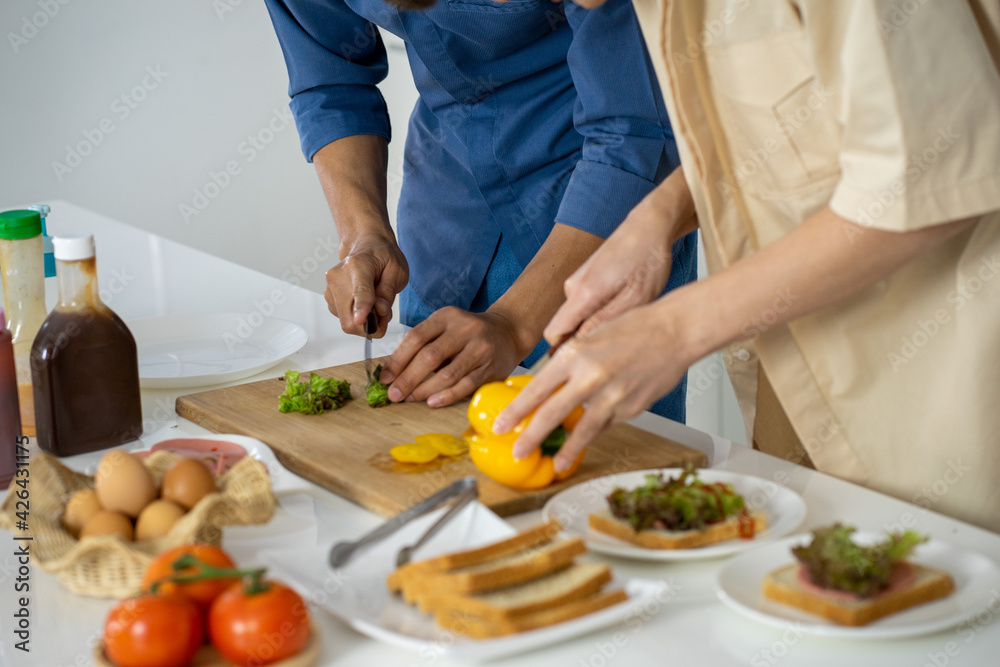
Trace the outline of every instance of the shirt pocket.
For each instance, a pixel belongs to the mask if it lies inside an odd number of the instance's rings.
[[[733,173],[731,185],[765,199],[777,199],[808,195],[829,187],[840,178],[839,147],[842,131],[836,113],[834,93],[821,86],[816,77],[805,36],[799,31],[791,31],[753,41],[706,49],[708,73],[718,116],[728,144]]]

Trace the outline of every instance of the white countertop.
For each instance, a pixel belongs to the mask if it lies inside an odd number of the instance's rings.
[[[968,621],[950,630],[906,640],[849,641],[800,636],[791,625],[783,629],[758,624],[731,611],[715,598],[714,580],[726,560],[677,563],[644,563],[608,558],[617,573],[669,581],[677,595],[630,626],[611,627],[592,635],[491,664],[530,667],[668,664],[707,667],[737,665],[917,667],[955,665],[975,667],[997,664],[1000,651],[1000,591],[995,591],[993,608],[968,609]],[[361,359],[362,340],[344,334],[320,295],[183,246],[63,202],[55,202],[50,232],[89,231],[96,233],[99,278],[107,303],[126,320],[162,315],[224,311],[250,314],[277,290],[282,296],[272,315],[301,324],[310,337],[306,346],[286,362],[246,381],[280,376],[286,368],[311,370]],[[885,531],[904,524],[952,544],[977,551],[1000,563],[1000,536],[920,508],[743,447],[648,413],[636,421],[637,425],[708,453],[714,467],[781,481],[804,497],[809,510],[802,531],[840,519],[863,530]],[[12,650],[11,616],[14,602],[14,541],[0,536],[0,581],[0,662],[15,666],[61,667],[91,665],[90,649],[102,630],[104,617],[114,601],[73,596],[36,566],[31,571],[31,654]],[[319,608],[313,608],[314,617],[323,634],[322,666],[454,665],[439,654],[407,652],[362,636]],[[336,513],[337,523],[323,528],[335,537],[353,538],[382,521],[378,517],[286,471],[279,487],[279,500],[303,492]],[[203,434],[207,431],[175,416],[175,397],[201,389],[143,390],[144,441],[151,442],[178,434]],[[376,343],[376,356],[390,353],[403,329],[394,326],[388,338]],[[539,512],[514,517],[510,523],[519,528],[538,522]],[[253,559],[253,551],[226,540],[239,559]],[[76,456],[66,462],[80,468],[90,460]]]

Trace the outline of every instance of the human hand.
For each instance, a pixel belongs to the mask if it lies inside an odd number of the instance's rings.
[[[405,257],[394,240],[377,235],[362,237],[351,245],[339,264],[326,272],[327,287],[324,295],[331,313],[340,318],[342,329],[347,333],[360,335],[364,333],[363,326],[370,311],[374,309],[379,317],[379,326],[373,337],[381,339],[392,316],[392,305],[396,296],[408,283],[408,264]]]
[[[470,394],[486,382],[505,378],[530,351],[520,350],[516,328],[510,320],[495,312],[473,313],[453,307],[446,307],[436,311],[426,320],[408,332],[384,366],[380,380],[390,385],[388,397],[394,402],[405,400],[426,401],[430,407],[444,407]]]
[[[585,412],[561,448],[554,461],[556,472],[566,470],[583,450],[607,427],[629,420],[648,408],[677,384],[692,361],[679,331],[679,321],[674,315],[674,309],[660,302],[637,308],[585,334],[575,336],[561,346],[541,372],[532,379],[494,421],[494,433],[507,433],[524,418],[534,413],[514,447],[515,458],[525,458],[550,434],[577,405],[585,405]]]
[[[564,287],[566,299],[544,330],[545,338],[553,345],[574,333],[583,334],[635,307],[651,302],[662,292],[669,278],[672,261],[672,240],[670,232],[670,215],[653,192],[635,207],[616,230],[583,265],[566,280]]]

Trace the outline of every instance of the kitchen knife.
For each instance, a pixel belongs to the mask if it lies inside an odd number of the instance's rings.
[[[365,347],[365,367],[368,384],[373,381],[371,364],[372,354],[372,335],[378,330],[378,316],[374,309],[368,315],[364,327],[364,333],[366,334]]]
[[[527,375],[536,375],[551,359],[557,350],[564,343],[575,335],[576,331],[575,330],[566,334],[547,350],[526,372]]]

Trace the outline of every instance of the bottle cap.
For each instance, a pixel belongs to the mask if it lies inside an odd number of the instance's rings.
[[[67,234],[53,237],[54,254],[56,260],[73,261],[87,259],[95,256],[95,251],[94,238],[92,234]]]
[[[41,235],[41,217],[37,211],[25,210],[12,210],[0,213],[0,239],[11,240],[17,240],[30,238]]]

